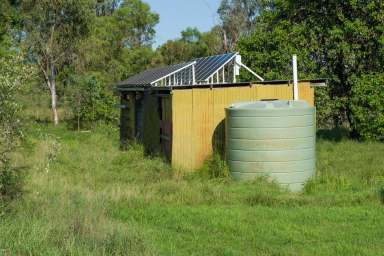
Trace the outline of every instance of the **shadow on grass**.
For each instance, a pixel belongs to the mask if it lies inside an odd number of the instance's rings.
[[[383,187],[379,189],[379,195],[381,203],[384,204],[384,187]]]
[[[318,129],[317,132],[317,138],[320,139],[330,141],[337,142],[341,141],[345,139],[349,139],[350,137],[350,133],[348,129],[343,127],[335,127],[337,128],[329,129]]]

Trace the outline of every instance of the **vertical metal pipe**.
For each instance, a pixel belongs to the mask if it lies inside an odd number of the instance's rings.
[[[236,62],[234,59],[233,64],[233,83],[236,83]]]
[[[297,56],[295,55],[292,56],[293,75],[293,82],[294,86],[293,91],[294,96],[293,99],[295,100],[299,100],[298,83],[297,65]]]

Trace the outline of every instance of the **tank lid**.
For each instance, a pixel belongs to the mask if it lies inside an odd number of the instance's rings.
[[[260,101],[244,102],[240,102],[232,104],[228,107],[231,109],[286,109],[291,108],[298,109],[309,108],[311,107],[306,101],[302,100],[295,101],[293,100],[274,100],[270,101]]]

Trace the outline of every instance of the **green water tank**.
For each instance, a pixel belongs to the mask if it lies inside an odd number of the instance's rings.
[[[314,175],[315,171],[315,151],[316,135],[315,108],[311,106],[305,101],[287,101],[278,100],[274,101],[261,101],[237,103],[232,105],[226,109],[226,156],[229,168],[233,177],[238,180],[250,180],[260,176],[265,176],[288,188],[290,191],[301,191],[306,181]]]

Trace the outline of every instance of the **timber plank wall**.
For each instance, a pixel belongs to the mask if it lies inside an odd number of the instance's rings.
[[[264,84],[239,87],[209,88],[195,88],[183,90],[172,90],[172,146],[171,161],[173,166],[189,171],[200,168],[206,159],[216,150],[221,154],[224,154],[225,144],[225,130],[224,126],[225,110],[230,104],[241,101],[247,101],[273,99],[277,99],[288,100],[293,99],[293,85],[289,84],[273,85]],[[314,88],[310,86],[310,82],[299,82],[299,98],[307,101],[310,105],[314,106]]]

